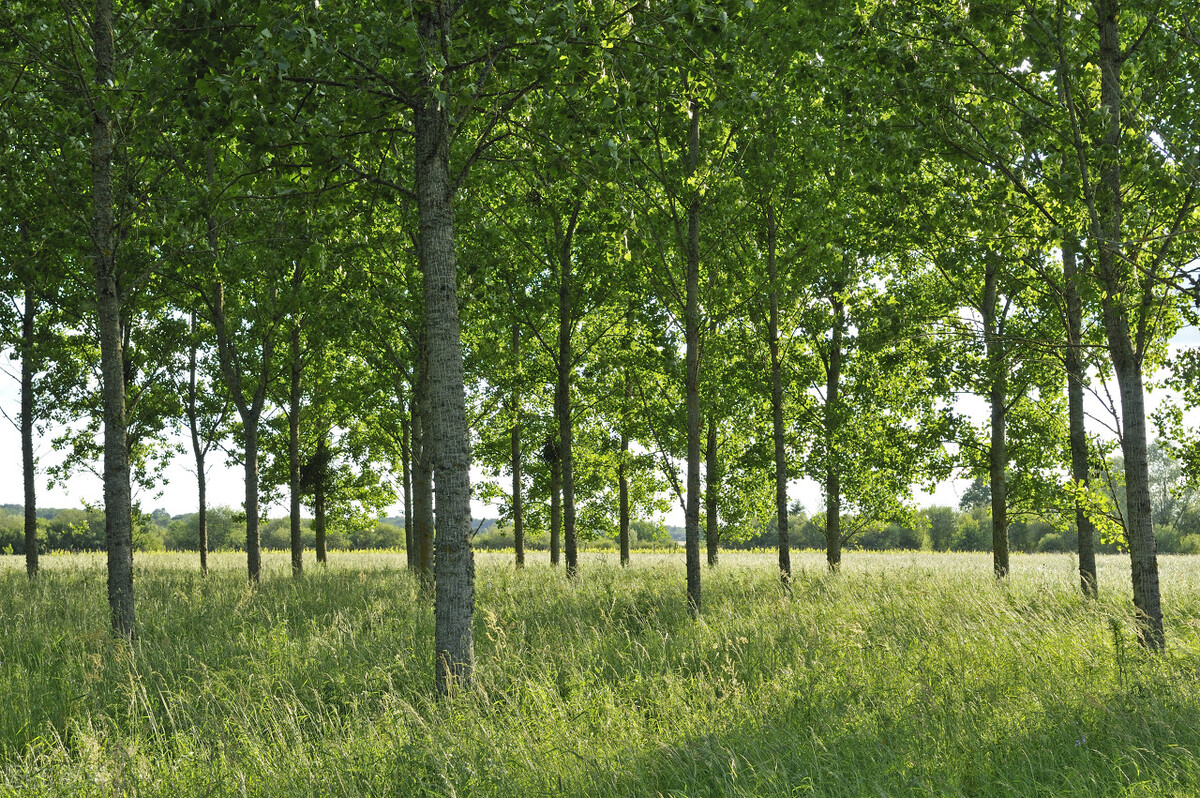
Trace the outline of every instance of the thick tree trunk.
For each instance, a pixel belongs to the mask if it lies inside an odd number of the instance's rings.
[[[448,94],[449,78],[443,74],[423,80],[414,119],[415,147],[415,182],[419,221],[419,256],[423,265],[428,357],[432,457],[436,482],[435,635],[436,686],[440,693],[471,686],[474,664],[473,627],[475,570],[471,542],[468,434],[456,280],[457,273],[452,202],[453,189],[449,172],[449,123],[446,105],[438,96]],[[445,56],[449,43],[449,5],[438,3],[417,10],[418,33],[431,64],[435,53]]]
[[[686,285],[685,328],[686,362],[687,462],[685,524],[685,537],[688,605],[689,613],[695,618],[701,611],[701,577],[699,547],[700,465],[701,422],[699,396],[699,323],[700,319],[699,302],[700,252],[699,241],[700,207],[699,191],[692,188],[688,213],[688,235],[686,245]],[[689,106],[688,178],[693,178],[697,173],[699,157],[699,102],[691,98]]]
[[[632,398],[632,385],[627,368],[624,378],[624,400],[621,424],[622,428],[620,448],[620,458],[618,467],[619,497],[619,535],[620,559],[622,566],[628,566],[630,562],[630,529],[629,490],[627,470],[627,462],[629,455],[629,441],[627,414]]]
[[[1122,100],[1120,76],[1122,61],[1117,17],[1120,3],[1115,0],[1098,0],[1095,4],[1099,33],[1100,102],[1109,124],[1103,143],[1103,167],[1096,193],[1096,214],[1092,238],[1096,240],[1098,268],[1105,290],[1101,305],[1109,351],[1118,381],[1122,407],[1122,447],[1125,463],[1128,523],[1127,534],[1131,559],[1134,602],[1138,612],[1138,638],[1149,650],[1163,650],[1165,642],[1149,482],[1142,360],[1142,333],[1135,349],[1126,308],[1126,292],[1122,275],[1122,222],[1120,161]]]
[[[1082,344],[1082,303],[1077,284],[1077,255],[1074,241],[1064,241],[1062,245],[1066,307],[1066,328],[1067,334],[1066,367],[1068,382],[1068,402],[1072,479],[1085,487],[1089,485],[1088,448],[1085,425]],[[1098,587],[1095,552],[1095,534],[1093,525],[1081,507],[1076,508],[1080,584],[1084,597],[1093,598],[1098,597]]]
[[[788,511],[787,490],[788,476],[783,416],[782,370],[779,340],[779,300],[776,252],[777,244],[777,225],[772,205],[768,203],[766,207],[768,243],[768,266],[771,289],[770,301],[769,338],[771,369],[772,420],[775,469],[775,494],[778,561],[781,580],[785,586],[790,584],[790,546],[788,528]]]
[[[719,534],[718,501],[720,481],[717,446],[717,431],[715,418],[710,415],[707,425],[706,447],[705,490],[706,524],[705,530],[707,565],[711,567],[718,565],[719,557]]]
[[[833,321],[828,355],[825,412],[824,420],[827,456],[825,488],[826,498],[826,529],[827,563],[829,569],[834,572],[840,568],[842,547],[840,474],[841,460],[837,440],[837,435],[841,420],[839,401],[843,329],[845,322],[844,302],[836,296],[831,298]]]
[[[248,576],[251,583],[259,583],[261,576],[261,549],[259,519],[259,481],[258,462],[259,446],[258,442],[259,424],[257,415],[250,418],[243,418],[244,446],[245,507],[246,521],[246,543]]]
[[[998,315],[999,296],[998,291],[999,268],[994,262],[986,266],[982,309],[989,388],[990,422],[989,469],[991,496],[993,561],[995,577],[1004,578],[1009,574],[1009,552],[1007,524],[1006,469],[1007,465],[1006,434],[1007,396],[1007,368],[1002,322]]]
[[[34,376],[37,370],[35,360],[35,326],[37,310],[37,299],[32,287],[26,286],[24,293],[24,304],[22,321],[21,372],[21,404],[20,425],[24,489],[24,524],[25,558],[28,578],[36,578],[39,570],[39,557],[37,533],[36,494],[36,477],[34,453]]]
[[[297,578],[303,573],[301,522],[300,446],[299,441],[302,368],[301,359],[301,332],[298,323],[294,323],[290,332],[290,358],[289,415],[289,450],[290,532],[290,548],[292,575]]]
[[[516,568],[525,568],[523,502],[522,459],[521,431],[522,417],[520,396],[518,384],[513,385],[510,401],[514,422],[511,431],[512,512],[515,558]],[[514,321],[512,328],[512,355],[517,368],[520,369],[520,325]]]
[[[94,270],[97,299],[97,327],[101,352],[101,382],[103,398],[104,460],[104,494],[108,567],[108,594],[112,626],[115,633],[129,639],[136,637],[133,583],[132,543],[132,505],[129,458],[126,435],[125,374],[121,313],[122,299],[115,261],[116,250],[112,164],[114,147],[108,95],[115,83],[112,0],[97,0],[92,31],[96,69],[94,89],[92,94],[93,134],[91,151],[93,215],[92,233]]]

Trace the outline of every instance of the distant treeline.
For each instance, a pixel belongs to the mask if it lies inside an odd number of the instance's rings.
[[[105,549],[105,529],[104,514],[102,510],[41,508],[38,512],[38,537],[42,552],[65,551],[100,551]],[[163,509],[137,515],[134,527],[134,548],[139,551],[198,551],[198,514],[192,513],[173,517]],[[351,550],[356,549],[404,548],[404,528],[392,522],[399,519],[383,519],[357,528],[346,529],[334,527],[327,530],[327,546],[331,549]],[[240,551],[245,549],[245,517],[229,507],[219,506],[208,509],[209,548],[213,551]],[[0,551],[24,555],[23,509],[20,505],[1,505],[0,510]],[[282,517],[263,520],[260,529],[263,548],[286,549],[290,543],[290,517]],[[311,548],[316,544],[310,518],[302,522],[302,537],[305,547]]]
[[[845,547],[862,550],[990,551],[991,517],[986,506],[958,510],[948,507],[923,508],[906,521],[858,524],[853,516],[843,517],[843,530],[849,531]],[[41,551],[100,551],[105,548],[103,512],[99,510],[41,508],[38,512]],[[198,517],[195,513],[173,516],[161,509],[138,517],[133,536],[136,551],[198,551]],[[329,528],[326,545],[332,550],[403,549],[405,545],[403,518],[391,517],[350,529]],[[1075,552],[1076,530],[1057,528],[1042,519],[1018,520],[1007,527],[1011,550],[1021,552]],[[1165,519],[1155,528],[1160,552],[1200,554],[1200,510],[1179,513],[1172,524]],[[210,551],[243,551],[245,542],[244,516],[229,507],[221,506],[208,509]],[[648,550],[669,547],[682,542],[683,528],[636,520],[631,522],[631,548]],[[789,545],[796,549],[825,549],[824,516],[801,513],[789,515]],[[723,549],[774,548],[777,544],[774,522],[765,522],[740,530],[724,529]],[[0,505],[0,553],[24,554],[23,513],[21,505]],[[513,548],[512,525],[492,519],[477,520],[474,548],[492,550]],[[261,538],[264,549],[287,549],[290,542],[290,519],[287,515],[262,521]],[[617,549],[617,529],[585,530],[581,543],[590,550]],[[550,548],[549,530],[530,529],[526,534],[526,547],[537,551]],[[311,519],[302,519],[302,541],[307,549],[316,545]],[[1122,548],[1114,541],[1098,543],[1099,552],[1114,553]]]

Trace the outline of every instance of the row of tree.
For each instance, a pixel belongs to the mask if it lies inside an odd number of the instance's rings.
[[[0,10],[0,134],[4,337],[20,364],[28,569],[37,574],[34,439],[54,427],[72,468],[102,460],[113,628],[135,635],[132,574],[133,484],[152,485],[172,429],[190,437],[198,483],[198,544],[206,567],[206,458],[223,448],[244,465],[247,573],[259,579],[262,498],[288,495],[293,573],[302,572],[302,505],[312,506],[318,559],[326,557],[329,514],[369,514],[402,495],[409,562],[434,584],[438,687],[470,681],[473,657],[472,463],[490,474],[479,495],[503,500],[521,565],[526,523],[545,512],[552,558],[576,576],[580,535],[612,521],[628,561],[631,518],[677,500],[685,514],[688,607],[701,612],[701,541],[714,565],[722,535],[772,515],[783,582],[790,580],[787,482],[806,475],[824,486],[824,543],[831,569],[859,527],[900,514],[914,488],[960,470],[987,478],[995,575],[1008,574],[1010,512],[1075,523],[1082,592],[1096,593],[1094,521],[1128,544],[1141,640],[1152,649],[1163,645],[1143,384],[1168,355],[1167,341],[1193,311],[1198,137],[1191,90],[1200,61],[1195,12],[1187,3],[1049,0],[977,3],[696,0],[495,4],[441,0],[409,6],[206,0],[40,4],[15,1]],[[1108,453],[1087,435],[1084,390],[1103,390],[1115,378],[1125,498],[1118,511],[1094,482]],[[989,422],[977,427],[955,410],[967,393],[987,403]],[[1183,356],[1171,373],[1186,395],[1197,364]],[[1162,417],[1191,463],[1180,412]]]

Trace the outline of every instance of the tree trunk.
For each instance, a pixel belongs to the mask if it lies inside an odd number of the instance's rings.
[[[1084,366],[1081,352],[1082,340],[1082,303],[1077,284],[1077,254],[1074,240],[1068,240],[1062,244],[1066,309],[1066,328],[1067,334],[1066,367],[1068,382],[1068,401],[1072,480],[1085,487],[1089,486],[1088,446],[1086,434],[1083,390]],[[1093,525],[1083,509],[1077,506],[1076,511],[1080,581],[1081,591],[1086,598],[1098,597],[1098,586],[1095,553],[1095,534]]]
[[[629,490],[627,470],[627,462],[629,455],[629,441],[627,414],[632,398],[632,385],[627,367],[624,377],[624,400],[621,424],[622,428],[620,448],[621,453],[618,468],[619,496],[619,533],[620,559],[622,566],[628,566],[630,562],[630,529]]]
[[[1006,467],[1007,463],[1006,438],[1007,390],[1007,369],[1005,348],[1003,340],[1003,320],[998,317],[998,286],[999,266],[992,262],[987,265],[985,273],[984,299],[982,309],[989,388],[990,422],[989,469],[991,496],[992,534],[994,574],[998,578],[1005,578],[1009,572],[1009,551],[1007,525]]]
[[[436,483],[435,580],[435,666],[437,691],[444,693],[471,686],[474,663],[473,635],[474,583],[475,574],[471,540],[468,434],[456,280],[457,274],[452,203],[453,190],[449,170],[449,122],[444,97],[449,94],[449,77],[444,73],[423,78],[414,118],[415,148],[415,183],[419,220],[419,256],[423,265],[428,354],[432,458]],[[436,2],[417,11],[418,34],[432,65],[434,52],[443,56],[449,48],[450,7]]]
[[[1163,650],[1165,642],[1149,482],[1142,360],[1142,334],[1135,350],[1126,309],[1126,292],[1122,275],[1122,223],[1120,159],[1122,98],[1120,83],[1121,55],[1117,16],[1119,8],[1118,0],[1097,0],[1095,5],[1099,31],[1100,102],[1109,124],[1103,143],[1103,168],[1096,194],[1096,214],[1091,237],[1096,241],[1098,268],[1105,290],[1102,301],[1105,332],[1121,396],[1123,433],[1121,442],[1125,463],[1128,523],[1127,532],[1131,560],[1134,603],[1138,612],[1138,632],[1141,643],[1150,650]]]
[[[686,280],[685,335],[686,353],[687,473],[685,521],[685,537],[688,605],[689,612],[694,618],[701,612],[701,578],[699,548],[700,466],[700,441],[699,368],[700,364],[699,341],[699,295],[700,255],[699,239],[700,207],[699,191],[692,187],[688,213],[688,235],[686,245]],[[688,180],[697,174],[699,156],[699,102],[691,98],[689,106]]]
[[[129,639],[136,637],[133,583],[132,543],[132,505],[129,456],[126,437],[125,372],[121,319],[122,299],[115,259],[116,248],[112,164],[114,147],[108,95],[115,83],[112,0],[96,0],[92,31],[96,69],[94,91],[90,97],[93,119],[93,134],[91,151],[93,215],[92,233],[94,270],[97,296],[97,327],[101,352],[101,375],[104,421],[104,493],[108,571],[108,594],[112,627],[117,634]]]
[[[198,540],[201,574],[208,576],[208,542],[206,492],[206,473],[205,469],[206,445],[202,440],[199,416],[198,373],[197,350],[199,344],[197,331],[198,327],[196,312],[191,313],[190,329],[192,338],[189,344],[189,376],[187,402],[185,410],[188,420],[189,429],[196,466],[198,498]]]
[[[414,538],[417,570],[424,584],[431,584],[433,563],[433,540],[435,524],[431,455],[431,442],[429,438],[429,401],[428,378],[425,352],[426,338],[423,334],[419,343],[419,364],[413,420],[413,446],[415,458],[414,479]]]
[[[24,293],[24,304],[22,321],[21,370],[21,410],[20,425],[24,488],[24,524],[25,558],[28,578],[36,578],[39,570],[39,557],[37,533],[36,496],[36,477],[33,440],[35,403],[34,388],[34,376],[37,369],[35,361],[35,325],[37,309],[37,298],[31,286],[26,286]]]
[[[717,432],[716,421],[711,412],[707,423],[705,485],[706,526],[705,530],[707,565],[711,567],[718,565],[719,557],[719,547],[718,502],[720,479],[717,451]]]
[[[261,576],[261,552],[259,516],[258,430],[259,418],[255,415],[248,418],[243,418],[244,449],[245,503],[246,527],[246,543],[248,576],[251,583],[259,583]]]
[[[302,366],[301,361],[301,331],[298,323],[293,323],[290,333],[290,378],[289,401],[289,450],[290,532],[290,548],[292,575],[297,578],[303,573],[301,524],[300,445],[299,440]]]
[[[573,236],[581,205],[577,199],[569,224],[564,231],[559,223],[555,231],[559,249],[558,346],[555,415],[558,423],[563,517],[563,534],[567,575],[572,578],[578,575],[577,535],[573,472],[573,428],[570,389],[573,366],[572,339],[572,248]]]
[[[771,363],[772,418],[775,468],[775,494],[778,558],[781,581],[785,586],[790,584],[790,546],[788,530],[788,511],[787,492],[788,474],[786,456],[786,444],[784,435],[782,373],[779,339],[779,297],[776,253],[777,245],[777,226],[772,204],[768,203],[766,207],[768,244],[768,268],[771,287],[769,329],[769,340]]]
[[[402,434],[401,441],[401,458],[404,510],[406,558],[408,570],[415,570],[418,562],[413,532],[412,481],[412,429],[409,415],[412,411],[411,401],[401,419]]]
[[[318,563],[327,564],[327,528],[326,505],[326,484],[328,477],[328,447],[326,441],[326,435],[323,434],[318,442],[318,446],[316,456],[321,467],[314,482],[314,525],[316,557]]]
[[[550,516],[551,529],[550,534],[550,559],[553,566],[560,565],[560,552],[562,508],[561,499],[561,465],[556,456],[550,463],[550,497],[551,501]]]
[[[842,348],[843,329],[845,322],[844,302],[835,296],[830,299],[833,312],[833,320],[827,366],[827,380],[824,425],[826,442],[826,528],[827,562],[829,570],[835,571],[840,568],[842,543],[840,475],[841,461],[837,438],[838,428],[841,422],[839,402],[840,376],[843,353]]]
[[[512,389],[510,403],[514,421],[511,431],[512,510],[512,516],[515,556],[516,568],[525,568],[523,509],[522,459],[521,436],[521,403],[517,379]],[[520,324],[514,321],[512,329],[512,353],[514,362],[519,372],[520,366]]]

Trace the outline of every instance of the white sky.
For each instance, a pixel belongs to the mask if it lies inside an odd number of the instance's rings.
[[[80,507],[82,502],[101,503],[102,487],[99,476],[88,473],[79,473],[66,482],[50,487],[44,469],[59,459],[46,438],[35,450],[39,460],[38,505],[44,507]],[[162,507],[173,515],[195,512],[197,504],[195,474],[189,445],[185,445],[186,454],[177,458],[166,470],[164,483],[158,487],[161,495],[134,494],[145,512]],[[10,454],[0,460],[0,504],[22,504],[23,494],[19,431],[7,420],[0,417],[0,450]],[[240,466],[226,467],[223,453],[210,454],[208,494],[210,504],[240,508],[245,494]],[[940,483],[933,492],[916,494],[919,506],[938,505],[956,506],[970,480],[957,479]],[[819,484],[811,480],[798,480],[789,485],[789,500],[799,499],[810,513],[819,512],[824,503]],[[15,420],[19,407],[18,383],[0,373],[0,407]],[[987,417],[987,404],[979,397],[962,397],[956,408],[981,424]],[[1200,345],[1200,331],[1187,327],[1172,342],[1172,349]],[[671,509],[663,520],[670,525],[683,525],[683,512],[673,500]],[[472,513],[475,518],[496,517],[497,510],[473,501]],[[1148,405],[1151,409],[1169,398],[1170,392],[1159,388],[1148,395]],[[286,503],[263,508],[269,517],[286,513]],[[1103,413],[1099,402],[1088,395],[1088,411],[1097,415]],[[1099,425],[1089,419],[1089,431],[1109,436]],[[403,515],[402,504],[397,504],[388,510],[388,515]],[[1193,423],[1200,418],[1200,412],[1192,411]]]

